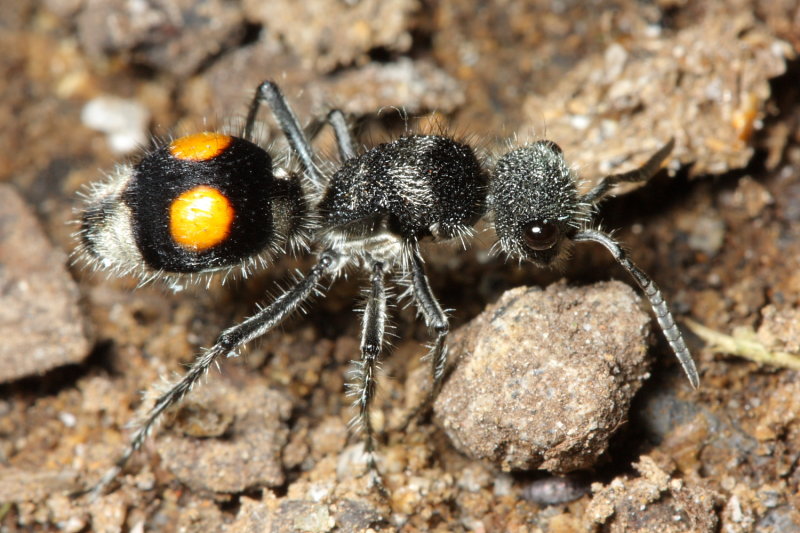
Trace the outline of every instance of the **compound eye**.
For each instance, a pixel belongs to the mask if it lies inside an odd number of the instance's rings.
[[[560,236],[559,228],[554,223],[540,220],[535,220],[526,224],[523,228],[523,236],[526,246],[533,250],[541,251],[550,249],[556,245]]]

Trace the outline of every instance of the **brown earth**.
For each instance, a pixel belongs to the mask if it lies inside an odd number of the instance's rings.
[[[0,387],[0,530],[5,531],[594,531],[800,531],[800,396],[797,355],[800,349],[800,112],[798,101],[800,9],[795,1],[735,0],[699,3],[606,1],[585,6],[582,2],[316,0],[308,2],[60,0],[16,1],[0,2],[0,180],[13,186],[25,201],[0,205],[4,315],[4,380]],[[511,144],[546,136],[559,144],[587,181],[632,168],[673,136],[677,145],[667,167],[652,183],[604,203],[600,218],[661,287],[687,337],[701,373],[701,388],[692,391],[656,327],[649,340],[652,362],[627,412],[622,413],[605,452],[593,446],[566,480],[542,471],[505,471],[511,465],[471,459],[450,442],[438,416],[423,418],[402,429],[406,415],[426,395],[428,374],[421,361],[429,334],[410,309],[392,306],[393,348],[387,354],[373,416],[381,438],[378,461],[391,496],[383,500],[364,474],[360,435],[346,427],[354,412],[344,391],[351,360],[358,358],[360,274],[337,283],[328,295],[210,374],[205,385],[170,416],[104,496],[93,502],[69,494],[96,481],[122,451],[143,390],[182,369],[220,330],[250,314],[311,258],[287,258],[248,280],[173,293],[156,284],[136,289],[135,279],[110,279],[69,264],[79,190],[136,154],[113,152],[145,139],[240,122],[256,84],[266,78],[278,80],[304,123],[339,105],[358,123],[359,138],[366,145],[409,128],[441,128],[468,139],[490,159]],[[452,245],[425,249],[432,287],[450,313],[453,332],[517,286],[547,286],[564,277],[568,286],[592,292],[597,281],[630,279],[599,246],[578,246],[564,272],[543,272],[489,255],[493,234],[487,228],[466,252]],[[280,154],[282,143],[267,116],[259,135]],[[321,155],[336,164],[327,130],[317,139]],[[411,117],[409,124],[391,109],[404,107]],[[52,279],[41,278],[52,261]],[[458,393],[468,399],[469,380]]]

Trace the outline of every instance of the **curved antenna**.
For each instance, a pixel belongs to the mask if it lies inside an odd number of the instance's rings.
[[[338,109],[333,109],[328,113],[327,118],[328,122],[334,130],[341,161],[344,162],[355,157],[355,152],[353,138],[344,115],[342,111]]]
[[[672,151],[675,145],[675,139],[673,138],[647,160],[641,167],[628,172],[610,175],[603,178],[595,187],[582,197],[582,201],[586,202],[590,204],[595,204],[604,198],[616,184],[623,182],[634,182],[647,181],[657,173],[660,169],[662,164]]]
[[[628,271],[640,287],[649,301],[664,335],[669,344],[682,366],[693,388],[697,388],[699,384],[699,376],[694,362],[690,352],[659,289],[649,276],[636,266],[617,242],[608,235],[598,230],[588,229],[579,232],[573,237],[573,241],[580,242],[592,241],[601,244],[609,251],[617,262]]]

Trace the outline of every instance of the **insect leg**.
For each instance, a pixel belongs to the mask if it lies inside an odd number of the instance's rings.
[[[447,358],[446,338],[449,332],[449,323],[447,317],[430,288],[430,284],[424,269],[424,264],[418,249],[415,249],[412,256],[412,284],[414,298],[419,309],[423,316],[427,326],[435,332],[436,338],[429,353],[432,363],[433,389],[432,394],[435,396],[441,383],[446,368]]]
[[[449,323],[446,315],[432,292],[427,276],[424,270],[424,266],[419,250],[415,249],[412,254],[411,268],[413,296],[417,306],[424,318],[427,326],[436,332],[436,338],[428,355],[431,359],[432,365],[432,388],[424,401],[411,410],[400,427],[405,431],[409,424],[431,408],[440,390],[447,368],[447,355],[446,338],[449,332]]]
[[[332,109],[327,116],[327,120],[333,129],[335,134],[341,160],[343,162],[355,157],[355,152],[353,138],[344,115],[342,111],[338,109]]]
[[[142,445],[157,424],[164,411],[181,400],[208,370],[211,365],[221,356],[226,356],[242,345],[264,334],[278,324],[305,301],[319,290],[321,278],[335,271],[339,262],[339,255],[329,250],[320,254],[318,262],[307,275],[280,296],[271,304],[241,323],[222,332],[213,346],[199,354],[184,376],[168,390],[158,398],[132,437],[127,448],[109,471],[105,473],[98,483],[88,491],[94,499],[101,494],[103,490],[122,470],[130,458]]]
[[[385,494],[385,490],[375,460],[376,441],[369,410],[376,390],[376,375],[385,332],[386,315],[385,268],[382,262],[373,262],[370,280],[371,284],[363,317],[361,348],[361,361],[357,362],[357,382],[350,386],[350,393],[357,397],[354,402],[359,411],[357,420],[361,423],[365,436],[365,451],[367,455],[367,464],[373,478],[373,482],[381,492]]]
[[[249,109],[243,134],[244,139],[251,139],[257,113],[262,104],[268,105],[272,112],[274,117],[287,139],[292,149],[299,158],[305,170],[305,174],[313,187],[315,193],[319,193],[323,190],[325,183],[314,162],[313,152],[309,143],[305,136],[296,116],[288,104],[285,97],[276,83],[272,81],[263,81],[257,89]]]

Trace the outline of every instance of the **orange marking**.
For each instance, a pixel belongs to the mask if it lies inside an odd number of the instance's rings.
[[[171,142],[169,146],[170,153],[176,158],[181,160],[198,161],[206,161],[215,158],[224,152],[231,144],[233,140],[231,136],[219,133],[211,132],[202,132],[179,138]]]
[[[235,212],[228,198],[218,190],[206,185],[200,185],[182,194],[171,203],[170,210],[170,217],[169,228],[173,240],[182,247],[195,251],[203,251],[224,242],[230,233],[234,218]]]

